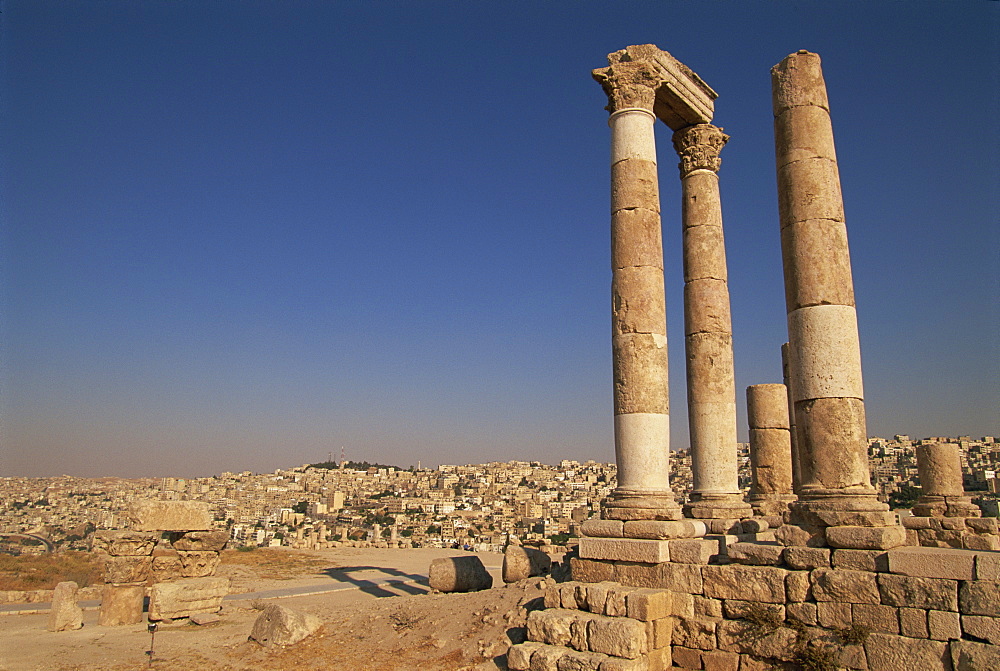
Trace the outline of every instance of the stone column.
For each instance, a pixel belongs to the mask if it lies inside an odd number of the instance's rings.
[[[904,544],[906,535],[870,485],[858,331],[844,213],[828,102],[818,54],[801,51],[787,57],[772,69],[779,209],[785,283],[794,412],[799,431],[802,480],[799,502],[792,505],[792,521],[809,531],[811,544],[826,542],[835,547],[885,549]]]
[[[789,343],[784,343],[781,347],[782,368],[783,382],[786,388],[786,399],[788,411],[789,435],[790,439],[792,470],[792,490],[797,495],[800,489],[802,480],[799,450],[798,446],[797,425],[795,420],[793,399],[794,393],[791,389],[791,374],[789,360]]]
[[[609,98],[611,141],[612,342],[613,346],[615,436],[618,487],[604,503],[602,516],[606,519],[679,519],[681,514],[669,485],[669,419],[666,326],[662,249],[653,106],[660,79],[653,68],[642,62],[621,62],[594,73]]]
[[[694,484],[691,502],[683,509],[688,516],[706,519],[727,519],[749,517],[752,509],[743,500],[738,481],[736,410],[731,318],[719,187],[717,172],[721,164],[720,153],[729,137],[712,124],[698,124],[675,131],[672,142],[681,160],[679,165],[682,188],[685,340],[689,426]]]
[[[980,509],[972,503],[971,498],[965,495],[959,446],[953,443],[932,443],[917,446],[916,451],[917,464],[922,493],[913,509],[914,516],[961,517],[965,518],[982,516]]]
[[[788,503],[796,499],[792,491],[792,470],[791,443],[788,416],[788,397],[785,384],[759,384],[747,387],[747,412],[749,428],[752,485],[749,499],[755,513],[762,516],[783,516],[788,510]]]

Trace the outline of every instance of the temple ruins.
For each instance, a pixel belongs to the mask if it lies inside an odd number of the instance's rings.
[[[781,243],[789,340],[781,349],[783,384],[756,384],[747,389],[753,481],[747,502],[737,482],[736,399],[729,295],[719,187],[720,152],[730,138],[712,123],[716,93],[694,72],[655,45],[639,45],[608,55],[609,66],[592,72],[607,96],[611,137],[612,339],[614,382],[614,431],[618,484],[596,518],[583,522],[578,556],[570,558],[572,581],[548,587],[544,609],[529,613],[526,641],[509,648],[508,667],[524,671],[796,668],[901,671],[917,668],[951,670],[1000,668],[1000,540],[995,519],[984,519],[963,491],[957,448],[933,444],[917,450],[923,496],[902,525],[870,483],[859,338],[843,204],[828,101],[819,55],[802,50],[786,57],[771,70]],[[671,129],[680,167],[686,370],[694,490],[690,501],[680,507],[671,491],[666,319],[655,128],[658,119]]]

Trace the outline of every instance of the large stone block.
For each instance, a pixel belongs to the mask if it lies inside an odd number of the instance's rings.
[[[928,617],[929,639],[944,641],[962,638],[962,632],[959,614],[954,612],[931,610],[928,613]]]
[[[105,562],[103,568],[103,577],[105,583],[132,583],[145,582],[150,574],[151,558],[147,556],[109,556]]]
[[[536,650],[544,645],[537,642],[528,641],[522,643],[516,644],[510,647],[507,654],[507,667],[512,671],[529,671],[531,656]]]
[[[218,552],[210,551],[178,551],[178,557],[181,567],[181,577],[205,577],[214,575],[216,569],[220,561],[220,556]]]
[[[493,579],[478,556],[468,556],[440,558],[432,561],[429,571],[429,584],[432,589],[436,589],[442,592],[469,592],[492,588]]]
[[[870,671],[909,671],[917,668],[923,671],[950,671],[951,661],[947,643],[886,634],[872,633],[864,643],[864,647]]]
[[[527,625],[528,640],[557,646],[569,646],[571,638],[571,625],[576,620],[578,611],[562,609],[548,609],[539,611],[533,611],[528,614]]]
[[[855,625],[864,627],[869,631],[892,634],[899,634],[899,609],[891,606],[870,604],[852,604],[852,618]]]
[[[114,556],[128,556],[151,555],[160,535],[154,532],[146,532],[111,530],[96,531],[92,538],[91,548],[94,553],[104,553]]]
[[[948,611],[958,611],[958,581],[941,579],[888,574],[878,574],[879,591],[884,604],[900,607],[912,607]]]
[[[909,608],[905,607],[899,609],[900,633],[904,636],[916,638],[929,638],[929,633],[927,619],[927,611],[919,608]]]
[[[959,598],[960,612],[965,615],[979,615],[995,617],[1000,617],[1000,582],[976,580],[972,581],[962,582],[959,592]]]
[[[712,650],[716,648],[716,628],[720,621],[704,618],[679,618],[674,624],[672,635],[672,641],[674,645],[703,650]]]
[[[708,564],[712,558],[718,556],[720,549],[718,541],[710,539],[694,538],[690,539],[679,539],[670,541],[670,552],[671,562],[689,564]]]
[[[597,519],[595,518],[586,520],[581,524],[580,529],[583,536],[602,538],[620,538],[624,536],[624,522],[620,520],[613,520]]]
[[[875,574],[861,571],[852,571],[833,569],[815,569],[811,574],[813,598],[818,602],[827,601],[846,603],[862,603],[877,604],[882,603]]]
[[[888,568],[891,573],[910,576],[959,580],[971,580],[975,578],[975,553],[954,549],[922,547],[900,547],[888,551]]]
[[[730,561],[740,564],[764,566],[774,566],[782,563],[782,557],[784,546],[776,544],[738,542],[728,546],[728,554]]]
[[[639,588],[631,591],[627,596],[627,617],[646,622],[668,617],[672,611],[672,592],[664,589]]]
[[[613,563],[594,560],[585,560],[578,557],[570,557],[570,572],[573,580],[586,583],[594,583],[614,579],[615,575],[615,566]]]
[[[846,526],[829,527],[826,531],[827,543],[836,548],[847,548],[873,550],[886,550],[904,545],[906,541],[906,530],[900,526],[868,527]]]
[[[274,604],[268,604],[254,623],[250,636],[251,639],[267,647],[279,645],[292,645],[302,640],[317,631],[322,625],[322,621],[317,617],[313,615],[297,611]]]
[[[662,564],[658,567],[661,577],[661,583],[649,586],[669,589],[675,592],[682,592],[690,594],[702,594],[704,589],[704,583],[702,572],[703,567],[699,565],[679,564],[671,562]]]
[[[603,662],[608,659],[607,655],[599,653],[570,650],[561,656],[557,663],[557,671],[598,671],[601,667]]]
[[[159,583],[150,588],[149,619],[155,621],[165,619],[179,619],[197,613],[209,613],[216,612],[221,608],[222,598],[229,593],[229,579],[220,577],[205,577],[201,578],[187,578],[169,582]]]
[[[961,626],[964,633],[971,636],[988,642],[994,645],[1000,646],[1000,618],[992,617],[968,615],[963,615],[961,618]]]
[[[204,531],[211,530],[213,526],[213,520],[208,503],[199,501],[165,501],[144,500],[135,502],[130,510],[131,526],[134,531]]]
[[[880,550],[837,549],[833,551],[831,561],[833,568],[851,570],[878,572],[889,572],[888,553]]]
[[[130,625],[140,623],[143,618],[143,610],[145,591],[145,585],[115,585],[109,584],[104,586],[98,624],[104,626]]]
[[[717,631],[718,648],[725,651],[742,653],[775,660],[790,661],[794,653],[797,633],[788,627],[778,627],[774,629],[762,628],[757,624],[744,620],[727,620],[719,623]]]
[[[713,598],[746,600],[770,603],[786,603],[785,580],[788,572],[781,568],[733,565],[715,566],[709,565],[702,568],[704,583],[704,595]]]
[[[1000,646],[964,640],[950,642],[950,653],[954,671],[994,671],[1000,668]]]
[[[615,617],[617,618],[595,618],[590,621],[588,627],[588,644],[592,651],[629,659],[634,659],[649,651],[646,628],[645,624],[629,618]]]
[[[818,568],[828,568],[831,564],[831,551],[827,548],[817,548],[798,546],[792,546],[784,548],[783,560],[790,568],[798,570],[810,570]]]
[[[226,545],[229,539],[229,533],[225,530],[215,530],[213,531],[195,531],[170,534],[171,545],[175,550],[184,551],[221,551]]]
[[[975,579],[1000,582],[1000,554],[986,553],[976,553],[975,575]]]
[[[55,632],[80,629],[83,625],[82,616],[82,610],[77,603],[78,586],[76,582],[66,581],[58,584],[54,589],[48,621],[48,630]]]
[[[635,520],[624,522],[623,536],[629,538],[657,540],[688,539],[704,536],[707,530],[705,524],[699,520]]]

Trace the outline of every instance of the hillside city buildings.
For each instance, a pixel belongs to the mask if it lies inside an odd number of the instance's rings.
[[[577,535],[579,523],[599,512],[600,502],[617,486],[615,464],[564,460],[553,466],[529,461],[494,462],[478,465],[442,465],[435,469],[325,468],[306,465],[265,474],[245,472],[190,479],[166,478],[0,478],[0,552],[43,551],[43,543],[22,534],[48,540],[57,549],[88,549],[88,536],[96,529],[124,529],[126,512],[135,501],[143,499],[207,501],[211,506],[218,528],[229,528],[233,546],[275,546],[346,540],[401,543],[427,547],[467,546],[477,550],[501,550],[507,542],[560,544]],[[892,439],[870,438],[868,450],[872,479],[882,501],[899,502],[918,481],[915,446],[931,442],[952,442],[960,446],[965,486],[987,516],[996,516],[1000,490],[1000,445],[994,437],[927,438],[919,441],[899,434]],[[690,453],[681,450],[672,456],[672,488],[686,501],[693,487]],[[748,445],[739,444],[739,484],[745,494],[751,486]]]

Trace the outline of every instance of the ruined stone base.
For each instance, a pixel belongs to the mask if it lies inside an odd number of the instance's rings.
[[[530,613],[527,642],[511,647],[508,657],[508,668],[525,671],[705,669],[830,668],[882,671],[1000,669],[1000,553],[904,546],[890,551],[801,547],[734,542],[711,563],[664,562],[656,565],[571,558],[573,582],[551,586],[545,596],[545,610]]]
[[[905,518],[902,521],[907,533],[907,544],[931,547],[947,547],[986,551],[1000,551],[1000,522],[996,518],[966,517],[922,517],[914,516]]]

